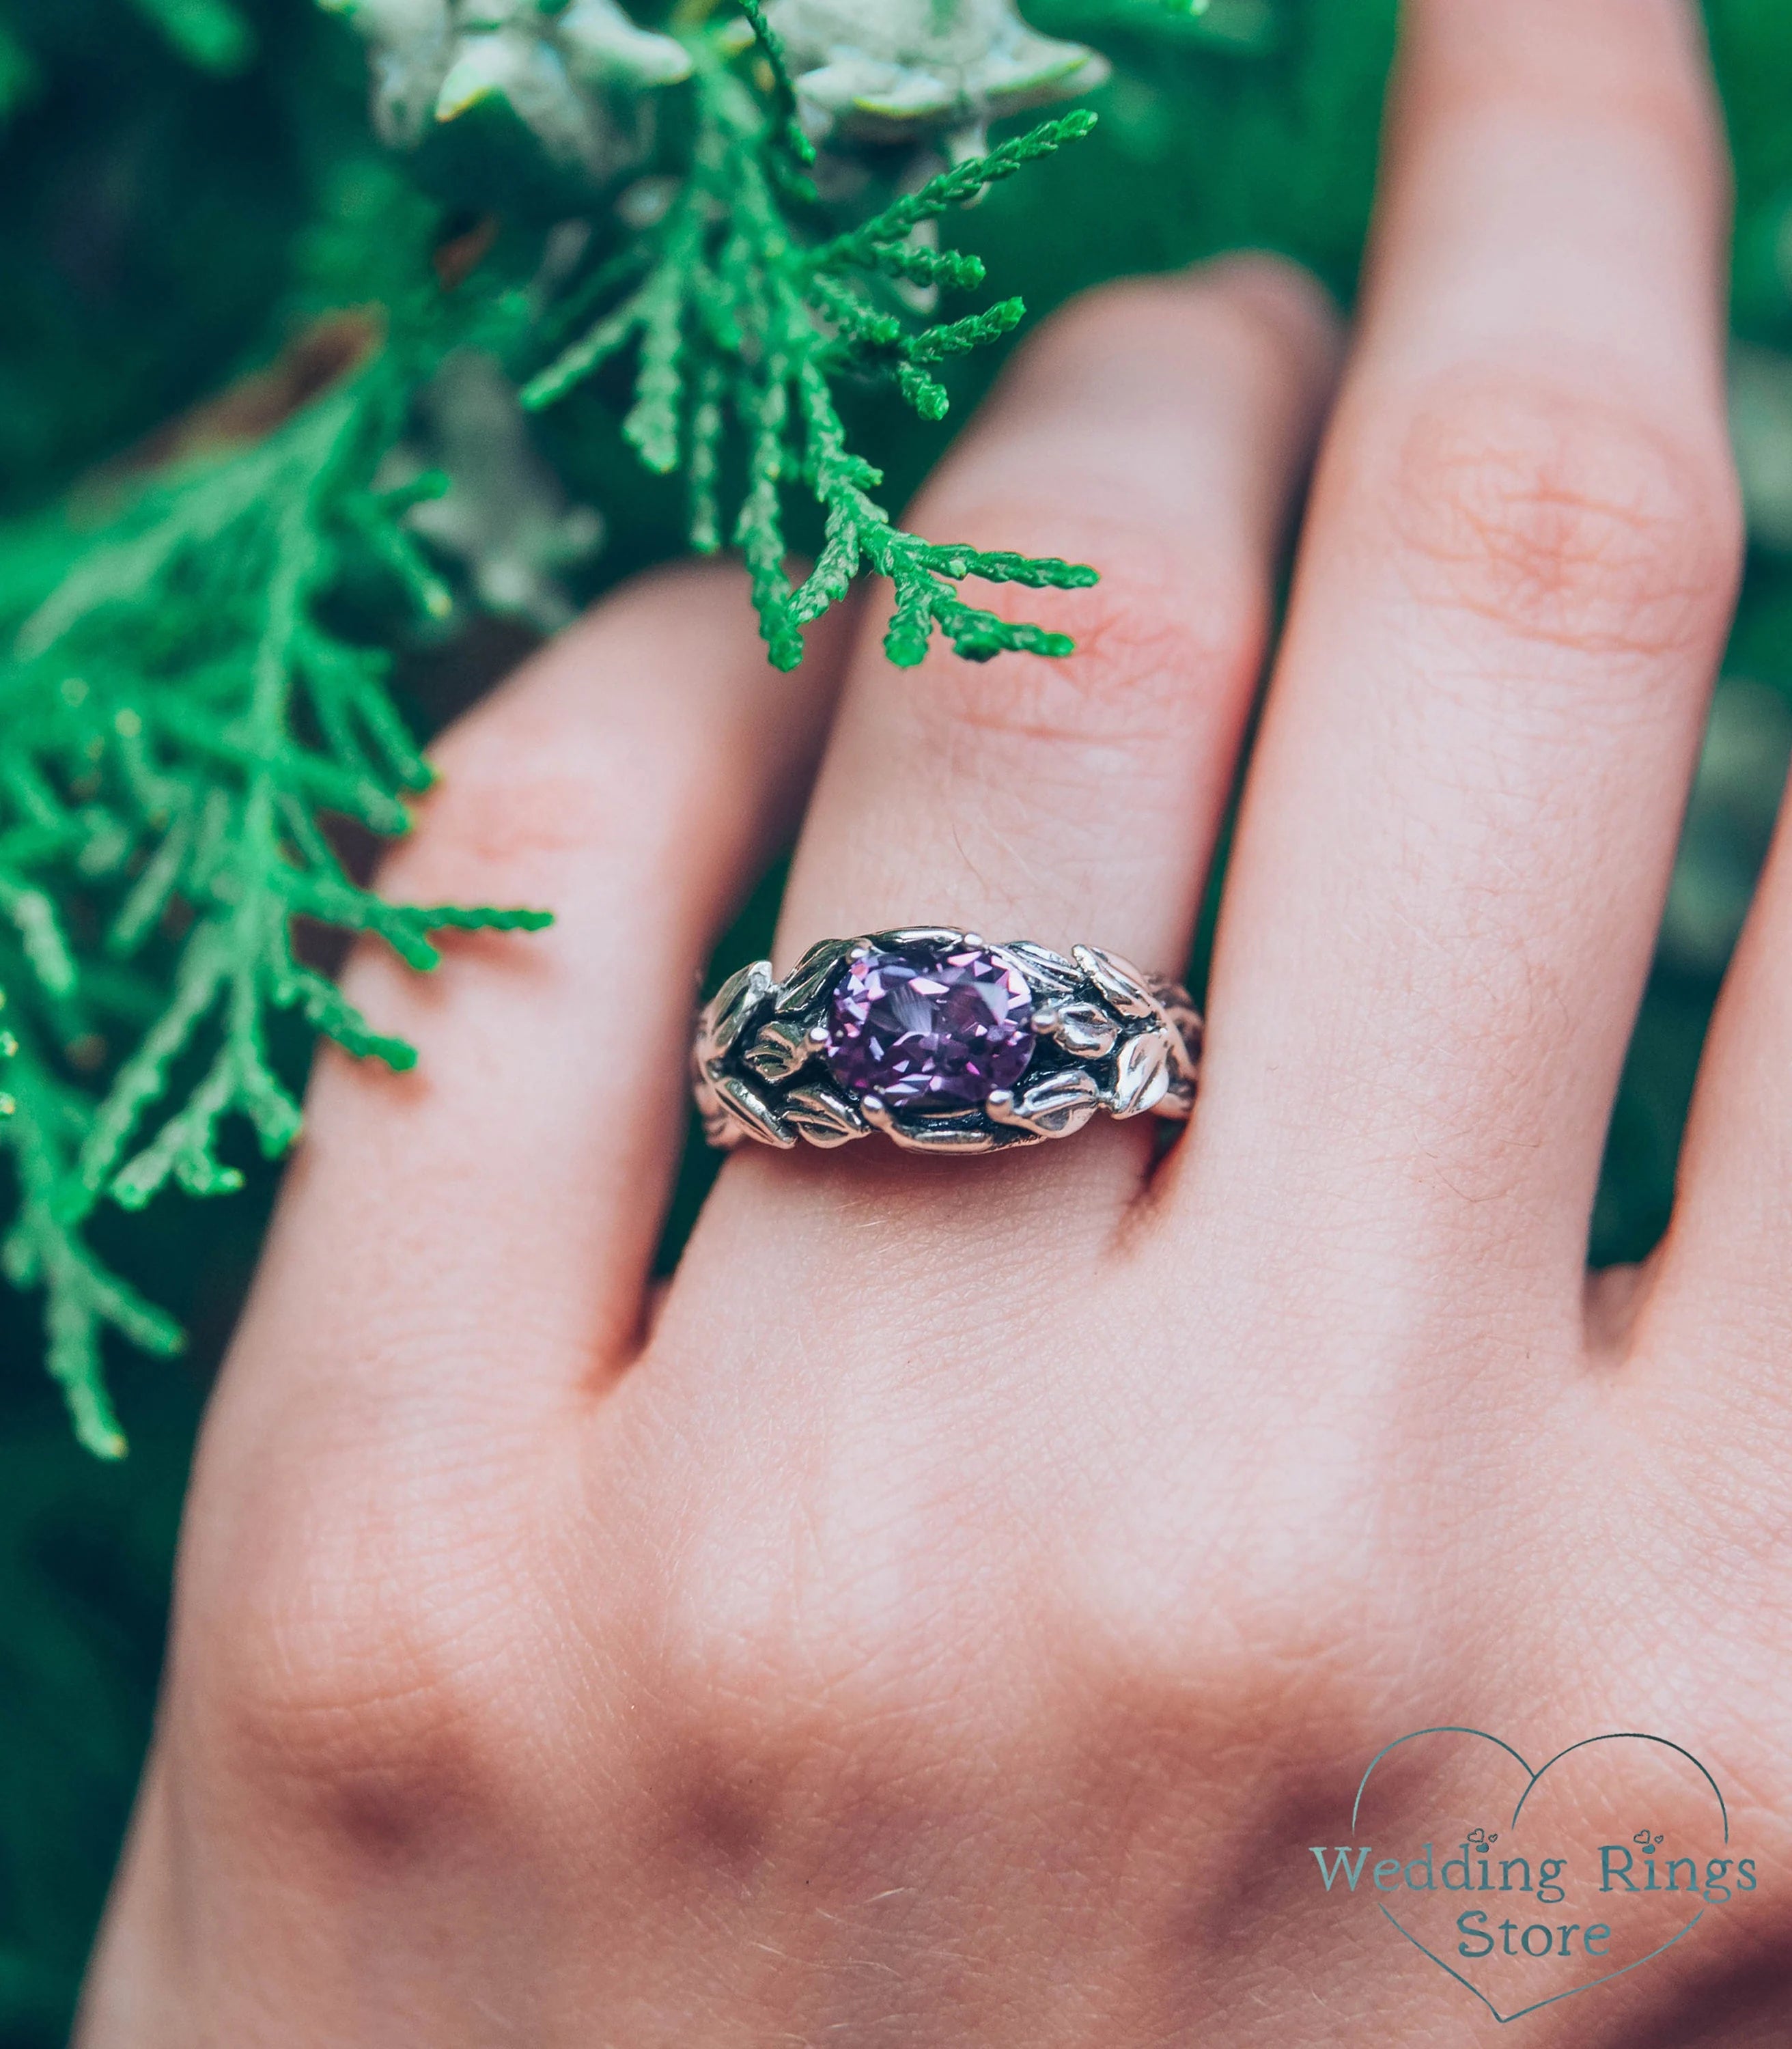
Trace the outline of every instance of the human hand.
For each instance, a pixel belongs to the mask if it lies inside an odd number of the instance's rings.
[[[935,919],[1173,968],[1185,954],[1262,656],[1279,535],[1331,375],[1328,317],[1298,278],[1256,262],[1098,294],[1041,332],[926,496],[924,531],[1098,561],[1103,584],[1054,603],[1079,653],[901,672],[825,637],[795,680],[765,671],[733,580],[682,571],[637,584],[543,654],[444,744],[447,783],[390,878],[402,894],[548,902],[562,921],[542,942],[469,939],[427,985],[364,958],[354,994],[422,1046],[421,1071],[395,1079],[325,1056],[264,1269],[209,1417],[191,1497],[161,1724],[84,2016],[87,2049],[498,2043],[1066,2049],[1464,2039],[1493,2024],[1441,1972],[1338,1918],[1306,1870],[1370,1754],[1404,1730],[1471,1719],[1542,1755],[1596,1728],[1660,1728],[1721,1765],[1757,1849],[1763,1905],[1640,1973],[1529,2018],[1538,2043],[1778,2042],[1788,2011],[1767,1964],[1792,1864],[1786,1372],[1792,1323],[1792,847],[1775,853],[1708,1050],[1673,1231],[1646,1273],[1585,1281],[1584,1249],[1603,1135],[1650,951],[1740,552],[1720,394],[1724,168],[1692,17],[1666,0],[1413,0],[1369,287],[1307,513],[1293,599],[1229,865],[1194,1126],[1156,1167],[1139,1126],[1100,1123],[1067,1144],[958,1164],[860,1145],[731,1159],[649,1329],[650,1264],[679,1146],[692,978],[820,762],[782,920],[779,966],[816,939]]]

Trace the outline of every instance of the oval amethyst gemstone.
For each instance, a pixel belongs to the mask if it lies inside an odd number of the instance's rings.
[[[832,994],[824,1057],[838,1081],[857,1092],[877,1094],[890,1104],[974,1105],[1019,1080],[1034,1049],[1032,993],[1021,974],[980,947],[918,944],[852,959]]]

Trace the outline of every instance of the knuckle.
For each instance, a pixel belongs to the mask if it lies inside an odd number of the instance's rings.
[[[779,1748],[795,1733],[825,1728],[848,1745],[857,1745],[869,1732],[923,1727],[952,1689],[945,1674],[957,1666],[956,1631],[949,1612],[951,1600],[899,1603],[896,1612],[869,1615],[847,1575],[835,1574],[821,1585],[792,1573],[783,1594],[750,1615],[725,1608],[674,1628],[659,1657],[667,1696],[731,1740]]]
[[[512,875],[600,851],[609,838],[608,807],[598,801],[606,778],[602,760],[569,761],[563,748],[556,760],[497,751],[470,773],[445,785],[440,807],[428,821],[426,847],[430,855],[481,873]]]
[[[1191,402],[1190,365],[1198,364],[1203,387],[1224,391],[1234,416],[1261,414],[1315,395],[1331,381],[1338,349],[1338,320],[1324,289],[1311,274],[1285,259],[1264,253],[1246,252],[1211,261],[1192,273],[1124,279],[1097,286],[1071,300],[1030,337],[1007,376],[1005,389],[1031,399],[1043,387],[1059,410],[1073,393],[1078,406],[1130,420],[1145,414],[1149,433],[1158,443]]]
[[[1195,568],[1169,537],[1084,516],[1076,525],[1077,554],[1102,563],[1102,581],[1086,589],[1055,593],[1048,624],[1071,637],[1075,651],[1059,659],[1016,654],[982,665],[939,655],[927,663],[919,701],[921,717],[941,741],[985,735],[1006,748],[1123,750],[1129,770],[1167,741],[1184,737],[1201,716],[1234,703],[1254,679],[1266,640],[1266,608],[1258,572],[1244,566]],[[1027,548],[1032,536],[1015,531],[1028,523],[975,510],[960,526],[1005,535],[1005,545]],[[1034,593],[1001,595],[996,607],[1013,617]],[[1042,544],[1061,547],[1067,538],[1061,519],[1037,536]]]
[[[1521,375],[1477,372],[1432,388],[1409,420],[1394,469],[1394,515],[1397,536],[1422,601],[1484,618],[1518,636],[1599,657],[1655,656],[1689,650],[1720,628],[1741,562],[1741,527],[1733,476],[1720,448],[1701,448],[1642,409]]]
[[[1374,1469],[1369,1442],[1334,1437],[1326,1460],[1308,1467],[1297,1486],[1254,1462],[1196,1487],[1186,1448],[1132,1460],[1127,1488],[1102,1494],[1058,1578],[1051,1639],[1062,1647],[1069,1679],[1096,1728],[1110,1722],[1137,1753],[1153,1755],[1172,1775],[1175,1760],[1202,1759],[1196,1775],[1232,1769],[1241,1758],[1293,1751],[1327,1758],[1345,1755],[1384,1720],[1400,1674],[1399,1645],[1422,1633],[1425,1622],[1409,1592],[1392,1597],[1374,1509]],[[1199,1511],[1169,1507],[1205,1493]]]
[[[1164,1643],[1106,1643],[1114,1660],[1091,1664],[1089,1643],[1083,1643],[1065,1689],[1072,1705],[1062,1717],[1059,1744],[1081,1759],[1083,1772],[1108,1782],[1118,1802],[1142,1783],[1154,1787],[1166,1811],[1210,1812],[1209,1802],[1245,1785],[1283,1782],[1312,1770],[1331,1779],[1340,1760],[1370,1752],[1388,1720],[1388,1705],[1348,1661],[1277,1641],[1272,1634],[1203,1644],[1198,1663],[1184,1654],[1166,1655]]]
[[[667,1631],[635,1673],[636,1697],[651,1706],[634,1736],[628,1774],[655,1837],[675,1858],[704,1866],[737,1868],[759,1862],[785,1815],[809,1796],[826,1806],[834,1781],[857,1748],[853,1732],[780,1644],[686,1627]]]
[[[382,865],[381,886],[399,896],[420,900],[535,901],[559,886],[569,869],[597,869],[624,851],[629,844],[614,796],[625,780],[616,757],[585,735],[546,721],[511,721],[495,717],[457,731],[441,752],[441,780],[423,803],[414,832]]]
[[[975,1622],[963,1571],[940,1565],[941,1550],[908,1527],[864,1538],[856,1553],[820,1541],[806,1511],[781,1518],[751,1532],[712,1526],[685,1542],[650,1602],[655,1627],[638,1638],[637,1690],[652,1710],[641,1720],[643,1751],[636,1771],[667,1833],[702,1857],[753,1856],[792,1815],[822,1811],[857,1818],[840,1845],[846,1857],[899,1821],[908,1775],[943,1764],[983,1721],[988,1701],[973,1646],[990,1635],[987,1617]]]
[[[672,667],[675,675],[716,660],[740,607],[735,582],[713,570],[681,566],[637,577],[546,646],[448,730],[431,752],[439,780],[419,806],[415,830],[387,861],[383,881],[414,897],[538,900],[544,892],[622,862],[638,869],[718,802],[726,749],[691,747],[688,734],[705,710],[702,700],[647,686]],[[639,687],[618,687],[623,675],[639,675]],[[699,663],[681,659],[692,643]]]
[[[1099,1599],[1080,1598],[1054,1633],[1066,1648],[1071,1682],[1099,1728],[1126,1732],[1125,1748],[1134,1755],[1156,1755],[1170,1762],[1200,1758],[1203,1771],[1225,1772],[1243,1757],[1284,1746],[1325,1756],[1347,1755],[1374,1725],[1383,1705],[1374,1678],[1375,1633],[1353,1602],[1347,1620],[1316,1591],[1323,1575],[1304,1573],[1298,1588],[1215,1590],[1203,1600],[1155,1570],[1141,1599],[1137,1564],[1125,1568],[1128,1586],[1118,1588],[1110,1577]]]
[[[503,1675],[511,1654],[487,1623],[486,1604],[461,1595],[438,1569],[406,1560],[402,1547],[293,1534],[267,1550],[256,1570],[236,1573],[222,1613],[213,1613],[187,1662],[186,1713],[212,1767],[290,1825],[375,1856],[410,1849],[492,1802],[506,1775],[505,1702],[515,1697]]]
[[[1177,376],[1186,375],[1191,331],[1197,344],[1224,348],[1234,343],[1246,344],[1255,356],[1269,350],[1279,368],[1296,375],[1309,375],[1331,352],[1336,321],[1328,298],[1319,282],[1294,262],[1266,252],[1246,252],[1219,259],[1182,275],[1130,278],[1099,285],[1076,296],[1045,323],[1028,346],[1036,352],[1085,352],[1100,360],[1111,356],[1117,335],[1132,335],[1145,344],[1161,343]]]

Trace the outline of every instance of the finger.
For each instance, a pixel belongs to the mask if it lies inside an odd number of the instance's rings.
[[[1792,1291],[1786,1281],[1792,1246],[1792,818],[1784,815],[1711,1027],[1682,1151],[1677,1205],[1640,1308],[1633,1346],[1646,1377],[1685,1400],[1688,1442],[1722,1444],[1726,1461],[1755,1446],[1766,1463],[1762,1499],[1776,1504],[1783,1499],[1786,1371],[1792,1351]]]
[[[1250,259],[1094,294],[1048,325],[1014,367],[917,508],[921,531],[970,542],[1081,556],[1101,566],[1094,589],[1052,600],[1020,594],[1077,639],[1077,652],[1060,662],[1009,654],[981,667],[938,654],[916,672],[892,669],[869,629],[853,666],[792,871],[778,943],[785,962],[815,939],[931,922],[1063,947],[1085,940],[1178,971],[1262,655],[1280,533],[1330,381],[1334,328],[1316,288],[1283,265]],[[667,1309],[667,1329],[712,1314],[714,1296],[756,1269],[792,1279],[796,1246],[806,1246],[830,1298],[857,1286],[853,1258],[910,1275],[985,1246],[993,1230],[1044,1260],[1061,1258],[1067,1234],[1100,1234],[1136,1192],[1149,1135],[1141,1121],[1086,1130],[1071,1144],[936,1174],[878,1137],[823,1158],[736,1156],[706,1210]],[[855,1187],[891,1230],[842,1235],[842,1201]]]
[[[521,1426],[571,1398],[631,1345],[686,1116],[683,1075],[695,979],[723,923],[795,811],[830,707],[834,650],[824,635],[796,677],[767,670],[741,581],[733,574],[679,570],[637,581],[553,643],[449,736],[438,750],[444,783],[382,884],[395,899],[547,905],[558,922],[538,936],[480,935],[449,940],[441,969],[421,978],[369,952],[353,962],[345,993],[373,1019],[417,1044],[418,1067],[401,1076],[328,1052],[310,1093],[305,1145],[292,1173],[224,1390],[231,1417],[286,1435],[310,1428],[363,1440],[391,1424],[426,1440],[430,1413],[488,1434],[501,1417]]]
[[[853,663],[784,902],[779,946],[790,955],[818,938],[937,920],[1062,947],[1083,939],[1178,968],[1263,651],[1279,537],[1331,378],[1332,325],[1316,287],[1289,267],[1260,259],[1227,261],[1182,278],[1126,285],[1090,295],[1048,325],[1018,361],[915,509],[917,524],[931,535],[1094,562],[1102,580],[1083,593],[1007,593],[1075,637],[1077,651],[1063,660],[1010,654],[981,666],[938,650],[918,672],[892,669],[870,620]]]
[[[1692,10],[1659,0],[1416,0],[1408,13],[1363,335],[1322,456],[1292,616],[1250,783],[1215,956],[1199,1145],[1181,1164],[1176,1198],[1264,1214],[1272,1174],[1299,1184],[1275,1192],[1293,1244],[1333,1241],[1337,1224],[1432,1274],[1446,1250],[1502,1304],[1520,1271],[1571,1317],[1603,1129],[1656,926],[1706,693],[1729,614],[1740,542],[1720,397],[1724,181],[1708,84]]]

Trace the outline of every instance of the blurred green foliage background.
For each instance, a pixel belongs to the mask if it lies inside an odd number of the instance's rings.
[[[330,274],[333,246],[391,204],[395,181],[367,135],[363,52],[347,29],[305,0],[0,0],[0,515],[37,507],[271,351],[295,302],[295,280]],[[150,1217],[154,1289],[193,1330],[190,1354],[173,1365],[120,1357],[116,1385],[134,1451],[123,1466],[103,1466],[76,1448],[58,1396],[41,1373],[37,1304],[0,1292],[0,2049],[38,2049],[61,2041],[126,1816],[152,1712],[179,1503],[198,1413],[251,1268],[272,1187],[265,1172],[243,1198],[204,1207],[167,1199]],[[1094,138],[994,191],[958,238],[985,257],[996,290],[1024,293],[1035,317],[1085,284],[1245,244],[1278,247],[1312,265],[1344,301],[1351,296],[1370,202],[1382,86],[1394,37],[1391,0],[1221,0],[1179,20],[1155,0],[1032,0],[1036,27],[1095,43],[1116,60]],[[1592,1246],[1599,1262],[1644,1254],[1666,1221],[1677,1138],[1705,1021],[1767,841],[1792,742],[1792,9],[1782,0],[1712,0],[1706,11],[1737,165],[1734,417],[1753,536],[1747,578],[1652,978],[1614,1122]],[[581,441],[549,449],[573,494],[601,508],[611,537],[577,591],[581,597],[677,545],[677,496],[587,417]],[[410,709],[428,727],[523,644],[491,632],[414,665]],[[945,434],[874,399],[859,427],[901,496],[938,453]],[[674,1242],[701,1195],[706,1169],[694,1158],[681,1184]],[[769,885],[736,937],[744,947],[770,916]],[[985,369],[966,372],[956,418]]]

